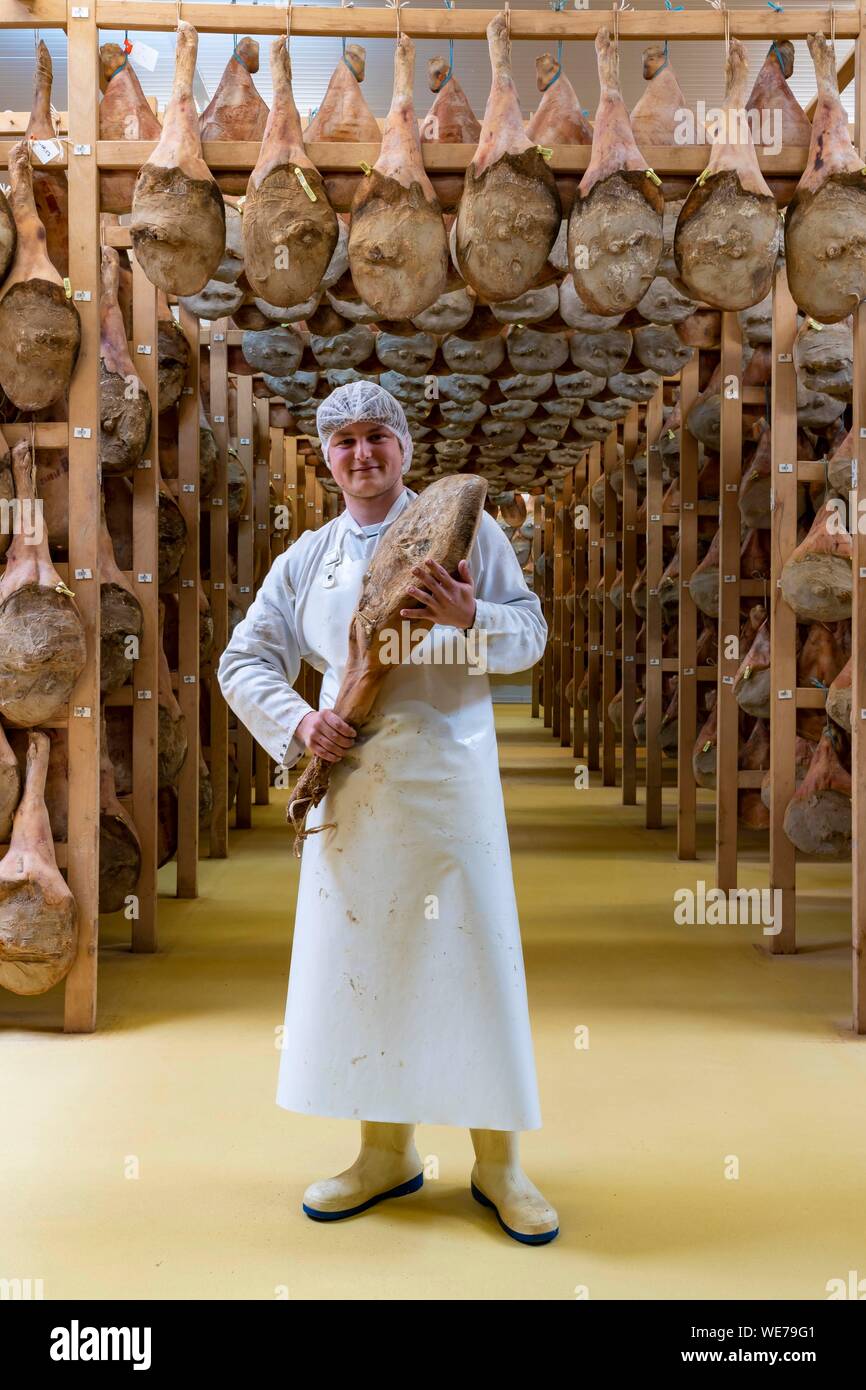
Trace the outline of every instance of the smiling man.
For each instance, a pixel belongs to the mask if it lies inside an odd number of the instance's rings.
[[[375,383],[360,381],[337,389],[318,407],[317,424],[326,462],[344,495],[345,511],[318,530],[305,532],[275,563],[219,661],[219,682],[228,704],[277,763],[291,768],[305,750],[335,764],[326,796],[307,821],[307,829],[338,823],[304,841],[276,1102],[290,1111],[360,1120],[362,1148],[351,1168],[307,1187],[302,1208],[314,1220],[336,1220],[422,1187],[422,1164],[414,1140],[415,1123],[468,1126],[477,1158],[469,1182],[475,1200],[493,1209],[506,1233],[527,1244],[547,1244],[558,1232],[557,1214],[519,1167],[518,1132],[542,1127],[489,682],[462,662],[436,660],[436,647],[456,629],[484,628],[487,671],[521,672],[541,657],[548,634],[538,598],[528,590],[513,550],[493,518],[484,512],[473,551],[454,576],[431,562],[417,568],[413,600],[402,616],[430,618],[429,659],[394,666],[360,734],[332,709],[345,668],[350,624],[378,538],[416,496],[402,481],[412,459],[412,441],[401,404]],[[313,710],[293,688],[303,658],[323,673],[319,710]]]

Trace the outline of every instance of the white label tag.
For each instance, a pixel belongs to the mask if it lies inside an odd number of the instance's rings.
[[[142,67],[149,71],[153,71],[157,65],[159,58],[159,51],[137,39],[133,44],[131,56],[136,66]]]
[[[46,140],[37,139],[31,141],[31,148],[43,164],[48,162],[61,156],[62,152],[62,148],[59,141],[50,139]]]

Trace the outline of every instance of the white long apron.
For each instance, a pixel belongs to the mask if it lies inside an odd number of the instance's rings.
[[[542,1126],[488,677],[460,664],[394,665],[351,752],[333,767],[328,793],[307,819],[308,829],[330,821],[336,825],[304,840],[276,1101],[286,1109],[317,1115],[402,1123],[420,1122],[520,1131]],[[311,565],[295,597],[297,647],[324,673],[319,707],[333,707],[344,669],[349,625],[375,545],[345,514],[333,523],[320,563]],[[493,577],[512,561],[513,602],[534,604],[509,545],[486,514],[472,568],[484,574],[484,546],[495,547],[486,569]],[[539,607],[530,635],[512,649],[513,671],[536,659],[544,626]],[[231,645],[219,675],[229,703],[250,713],[232,673]],[[476,625],[496,618],[499,605],[480,596]],[[435,626],[424,645],[439,643],[449,630]],[[234,633],[241,656],[246,652],[243,622]]]

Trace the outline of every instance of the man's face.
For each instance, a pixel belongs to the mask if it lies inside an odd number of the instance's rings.
[[[329,443],[329,458],[334,479],[345,493],[352,497],[372,498],[392,490],[402,474],[403,456],[400,442],[395,434],[385,425],[375,422],[358,422],[336,431]]]

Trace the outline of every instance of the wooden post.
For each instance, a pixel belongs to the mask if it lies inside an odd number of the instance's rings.
[[[543,659],[543,677],[542,698],[544,727],[552,729],[553,722],[554,688],[555,675],[554,668],[554,599],[553,594],[554,572],[554,503],[551,493],[545,491],[543,502],[544,534],[542,554],[543,558],[543,575],[542,600],[549,636]]]
[[[693,752],[697,734],[697,707],[698,683],[696,663],[698,611],[687,586],[697,564],[698,516],[698,442],[686,427],[686,420],[698,393],[699,379],[699,349],[681,372],[680,486],[679,543],[680,568],[679,583],[678,692],[677,858],[684,860],[696,859],[696,786],[693,768]]]
[[[133,254],[133,362],[152,403],[152,428],[146,456],[139,462],[133,477],[133,567],[131,581],[143,612],[143,626],[138,658],[133,667],[132,744],[133,789],[132,794],[132,817],[140,840],[142,857],[138,893],[138,919],[133,921],[132,950],[148,952],[157,950],[156,900],[157,886],[158,716],[158,502],[156,472],[159,454],[157,292],[149,281]]]
[[[662,768],[659,735],[662,716],[662,633],[659,587],[663,570],[662,481],[662,460],[658,442],[662,427],[663,389],[661,385],[647,405],[646,420],[647,461],[646,524],[646,591],[647,595],[645,684],[646,696],[646,762],[645,827],[653,829],[662,827]]]
[[[633,406],[623,423],[623,443],[624,461],[621,552],[622,562],[622,724],[622,804],[635,806],[637,781],[636,746],[633,723],[636,706],[636,617],[630,596],[637,575],[636,544],[637,483],[632,461],[637,451],[639,416],[638,406]]]
[[[738,499],[741,476],[742,427],[742,344],[739,320],[736,313],[724,312],[722,317],[721,371],[720,546],[718,650],[718,680],[716,838],[716,887],[728,892],[737,887],[737,853],[739,710],[733,691],[733,681],[742,656],[739,652],[741,522]]]
[[[178,783],[177,897],[188,898],[196,897],[199,848],[199,767],[200,745],[199,704],[199,546],[200,487],[199,352],[199,321],[186,307],[180,306],[180,323],[191,349],[188,381],[180,400],[178,448],[178,504],[186,526],[187,542],[179,573],[178,596],[179,631],[178,642],[178,701],[185,720],[188,750]]]
[[[240,608],[245,615],[252,603],[254,566],[254,420],[251,376],[243,375],[237,378],[238,438],[237,455],[247,481],[247,502],[237,523],[237,582]],[[235,809],[235,828],[251,828],[253,741],[252,736],[241,722],[237,721],[235,746],[239,775]]]
[[[616,694],[617,659],[616,646],[617,613],[609,594],[616,574],[617,542],[617,498],[610,481],[617,459],[618,429],[614,426],[604,440],[604,479],[602,569],[604,598],[602,614],[602,786],[616,785],[616,732],[609,712],[610,706]]]
[[[98,42],[94,12],[73,21],[71,3],[67,7],[69,69],[78,75],[69,88],[70,152],[74,142],[90,150],[69,159],[67,173],[69,188],[69,277],[81,323],[81,346],[69,393],[68,426],[68,586],[73,590],[86,635],[88,661],[70,696],[67,732],[69,779],[67,879],[77,906],[78,943],[76,957],[64,985],[64,1031],[92,1032],[96,1025],[99,855],[100,644],[99,481],[95,475],[98,441],[100,344],[98,302],[100,282],[100,251],[98,234],[98,172],[96,164],[98,65]],[[86,439],[74,433],[79,426],[87,429]]]
[[[535,494],[532,499],[533,505],[532,564],[533,589],[543,606],[543,588],[539,571],[539,562],[543,552],[543,494]],[[532,669],[531,702],[531,718],[540,717],[542,676],[544,661],[544,654]]]
[[[601,533],[602,521],[600,511],[591,491],[601,472],[601,445],[595,442],[589,451],[588,492],[589,522],[588,555],[587,680],[587,758],[589,770],[597,771],[600,766],[600,733],[601,615],[595,600],[595,592],[601,576]]]
[[[210,357],[210,396],[213,430],[218,452],[215,483],[208,501],[210,516],[210,599],[214,628],[214,638],[210,685],[210,769],[213,788],[213,807],[210,826],[210,858],[225,858],[228,854],[228,711],[216,675],[220,655],[227,645],[228,629],[228,521],[227,454],[229,433],[228,412],[227,336],[229,321],[221,318],[212,325]]]
[[[574,491],[574,469],[563,478],[562,491],[561,526],[558,545],[562,554],[561,619],[562,627],[561,640],[560,713],[560,746],[569,747],[572,741],[571,720],[571,709],[568,703],[567,688],[573,676],[573,615],[568,609],[567,596],[573,593],[572,557],[573,553],[572,539],[574,532],[571,510]]]
[[[782,568],[797,544],[798,508],[798,487],[796,379],[792,353],[797,327],[797,308],[789,292],[785,268],[778,269],[774,282],[773,305],[771,427],[771,567],[770,614],[771,674],[770,888],[780,892],[781,932],[766,939],[771,953],[789,953],[795,950],[796,910],[796,850],[783,830],[785,810],[795,790],[795,756],[797,705],[797,623],[795,614],[783,598],[779,584]]]
[[[853,546],[852,664],[853,669],[851,770],[853,791],[852,804],[852,988],[854,1031],[860,1034],[866,1032],[866,865],[863,858],[866,853],[866,545],[861,527],[865,525],[866,506],[861,510],[860,498],[866,499],[866,310],[862,303],[854,313],[854,357],[853,434],[855,443],[854,464],[854,519],[849,523]],[[866,156],[866,0],[859,0],[859,33],[855,45],[856,92],[855,97],[855,138],[861,158]]]
[[[585,718],[583,709],[578,701],[578,694],[586,669],[586,617],[580,604],[587,587],[588,510],[581,500],[587,477],[589,455],[585,454],[577,471],[575,486],[575,515],[573,529],[573,580],[572,585],[574,596],[573,655],[572,667],[574,696],[572,709],[573,729],[572,751],[576,757],[582,757],[584,752],[585,732]]]

